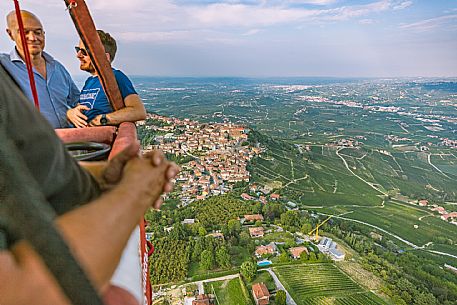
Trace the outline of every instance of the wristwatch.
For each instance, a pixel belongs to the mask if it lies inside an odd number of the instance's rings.
[[[100,124],[103,126],[107,125],[109,120],[108,119],[106,115],[107,114],[102,114],[100,121]]]

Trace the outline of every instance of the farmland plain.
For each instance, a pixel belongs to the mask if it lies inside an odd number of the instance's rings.
[[[371,293],[366,291],[357,284],[333,264],[306,264],[302,265],[276,267],[273,269],[298,305],[319,304],[369,305],[386,304],[383,300]]]
[[[297,204],[303,209],[337,215],[347,213],[344,217],[373,225],[405,239],[418,246],[433,243],[430,247],[450,254],[457,253],[456,238],[457,227],[440,219],[438,213],[423,209],[417,210],[417,200],[423,199],[446,208],[447,212],[457,211],[457,193],[457,149],[455,144],[457,128],[457,81],[453,79],[370,79],[298,78],[284,79],[216,78],[133,78],[149,112],[207,122],[231,122],[245,125],[251,129],[252,141],[267,149],[262,155],[254,159],[250,167],[253,182],[271,186],[285,198]],[[402,198],[401,202],[415,202],[416,206],[388,201],[396,198]],[[443,239],[452,239],[452,245],[442,244]]]

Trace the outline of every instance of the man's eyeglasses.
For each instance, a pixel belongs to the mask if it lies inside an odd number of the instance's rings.
[[[82,52],[80,53],[84,56],[87,56],[88,54],[87,50],[79,47],[77,45],[75,48],[76,53]]]

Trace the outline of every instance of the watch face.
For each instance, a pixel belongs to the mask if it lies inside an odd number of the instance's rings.
[[[100,118],[100,122],[102,125],[106,125],[108,121],[106,117],[104,116],[102,116],[101,120]]]

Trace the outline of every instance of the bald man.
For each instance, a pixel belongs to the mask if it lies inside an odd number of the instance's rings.
[[[80,92],[68,72],[61,63],[44,51],[45,45],[45,32],[42,24],[38,17],[28,11],[22,10],[21,13],[23,21],[28,48],[34,70],[34,76],[37,88],[40,107],[40,111],[52,126],[54,128],[61,128],[70,127],[66,117],[67,111],[76,106],[79,99]],[[25,61],[24,51],[15,12],[13,11],[7,15],[7,27],[6,32],[15,44],[14,49],[8,54],[0,54],[0,62],[13,77],[16,81],[29,100],[33,103],[33,96],[30,87],[29,79]]]

